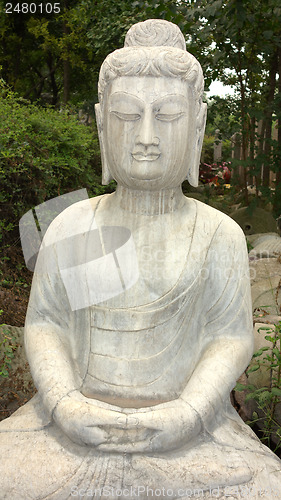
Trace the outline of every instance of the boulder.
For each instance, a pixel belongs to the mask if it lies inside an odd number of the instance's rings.
[[[258,233],[277,232],[277,227],[276,222],[272,214],[265,210],[260,208],[256,208],[251,214],[248,208],[243,207],[236,210],[230,214],[230,217],[234,219],[240,226],[246,235],[249,235]]]
[[[250,276],[251,280],[252,302],[253,311],[260,309],[269,314],[279,315],[281,306],[281,263],[279,259],[275,258],[264,258],[250,261]]]
[[[254,241],[253,239],[251,244],[253,247],[249,254],[250,260],[260,258],[268,258],[277,257],[281,256],[281,238],[278,234],[274,233],[266,233],[264,234],[260,234]]]

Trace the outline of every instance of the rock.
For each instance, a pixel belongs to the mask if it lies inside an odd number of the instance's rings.
[[[264,257],[268,258],[281,256],[281,237],[276,233],[266,233],[263,235],[259,235],[259,237],[254,240],[252,244],[253,248],[249,254],[250,261],[251,259],[264,258]]]
[[[274,238],[278,236],[279,235],[275,232],[268,232],[266,233],[258,233],[247,235],[246,234],[246,239],[249,244],[254,248],[256,244],[263,240],[260,239],[262,238],[269,239],[269,238],[274,237]]]
[[[268,212],[260,208],[256,208],[252,214],[250,214],[248,208],[243,207],[236,210],[229,215],[240,225],[246,235],[249,235],[258,233],[277,232],[276,222],[273,216]]]
[[[281,262],[276,258],[264,258],[261,259],[250,261],[250,275],[251,281],[252,301],[253,311],[258,308],[269,314],[279,315],[281,304],[281,293],[280,289],[281,285]]]

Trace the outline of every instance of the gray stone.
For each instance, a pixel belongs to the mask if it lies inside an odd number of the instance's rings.
[[[257,233],[249,235],[246,236],[247,241],[251,246],[253,248],[259,243],[264,240],[271,239],[271,237],[275,238],[279,235],[275,232],[270,232],[266,233]]]
[[[274,315],[279,315],[281,310],[281,293],[280,289],[281,283],[281,262],[276,258],[264,258],[250,261],[250,272],[251,282],[252,302],[253,312],[257,309],[261,309],[262,312]]]
[[[252,214],[250,214],[248,208],[243,207],[231,213],[230,217],[238,223],[246,235],[250,235],[260,233],[277,232],[276,222],[272,214],[260,208],[256,208]]]
[[[214,162],[220,162],[222,158],[222,140],[218,137],[220,136],[220,132],[218,128],[215,132],[214,151]]]
[[[249,257],[250,259],[280,257],[281,255],[281,238],[278,234],[270,233],[266,233],[260,236],[256,239],[254,243],[253,248],[249,253]]]

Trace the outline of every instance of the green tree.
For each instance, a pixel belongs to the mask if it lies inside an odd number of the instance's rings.
[[[87,18],[79,0],[65,0],[60,3],[61,9],[60,13],[42,14],[38,11],[34,14],[22,12],[1,16],[0,29],[0,63],[4,80],[19,94],[34,101],[40,98],[45,102],[55,105],[62,99],[65,103],[80,89],[82,93],[85,88],[89,89],[89,73],[87,69],[91,62],[91,52],[87,44],[86,30],[88,23]],[[4,8],[4,1],[0,0],[0,10]]]
[[[247,183],[251,176],[255,177],[257,187],[262,183],[266,191],[269,179],[269,169],[272,165],[272,144],[271,140],[272,118],[275,111],[274,104],[277,90],[276,85],[281,43],[281,32],[280,28],[281,10],[278,0],[258,0],[254,2],[247,0],[190,0],[189,5],[183,5],[187,2],[180,2],[181,8],[191,30],[189,40],[190,49],[198,58],[205,68],[205,72],[209,80],[218,78],[225,83],[236,86],[242,137],[242,155],[244,162],[244,177],[245,197],[247,198]],[[261,135],[259,158],[256,159],[255,143],[257,121],[263,119],[263,127]],[[281,167],[275,165],[273,169],[277,170]],[[192,18],[195,22],[189,25]]]

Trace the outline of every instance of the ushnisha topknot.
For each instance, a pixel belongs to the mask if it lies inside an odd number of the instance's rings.
[[[184,37],[178,26],[168,21],[155,19],[150,19],[143,22],[140,22],[132,26],[127,33],[125,39],[124,47],[133,47],[140,46],[138,47],[166,46],[178,48],[182,50],[186,50],[186,45]]]
[[[203,98],[204,82],[202,69],[199,63],[193,55],[186,51],[186,46],[184,37],[179,28],[174,24],[165,20],[151,19],[133,25],[128,31],[125,40],[125,46],[109,54],[103,63],[100,70],[98,90],[100,104],[103,105],[106,88],[115,78],[126,76],[138,76],[173,77],[180,78],[188,84],[193,94],[198,112]]]

